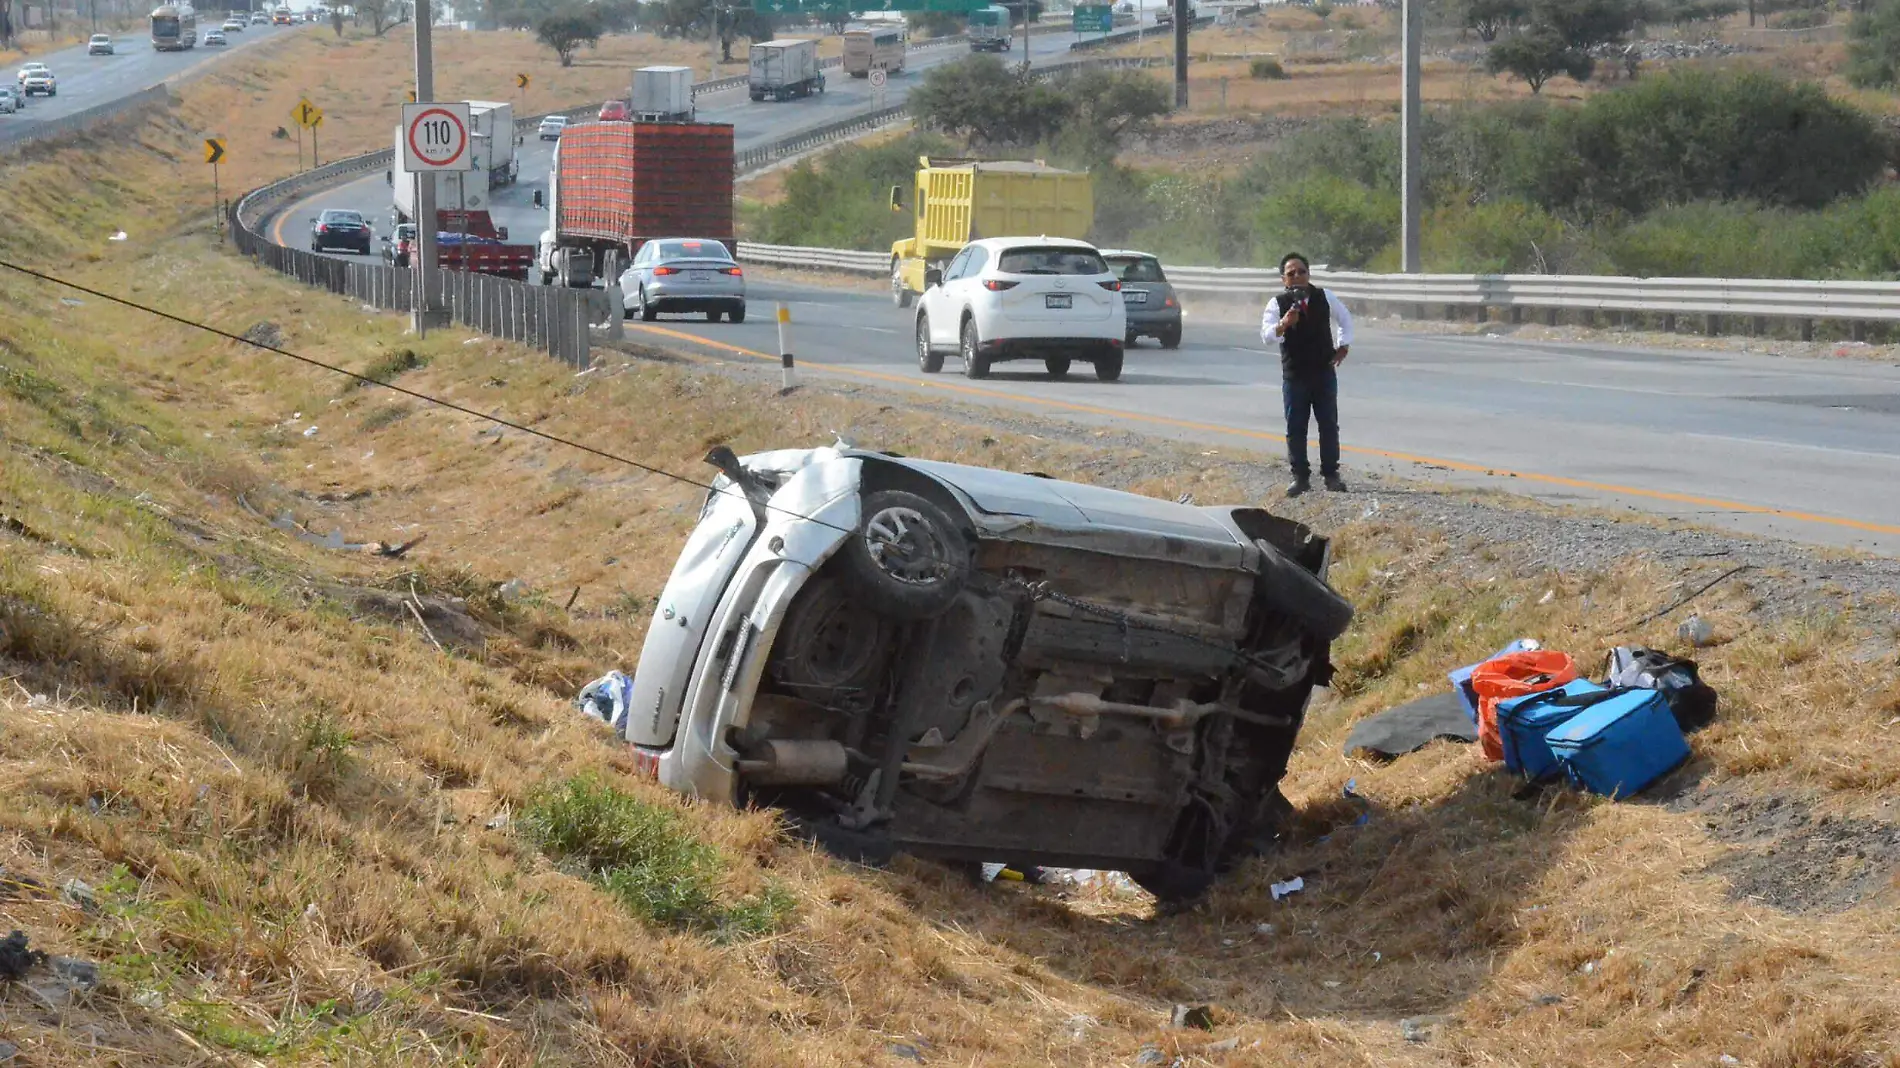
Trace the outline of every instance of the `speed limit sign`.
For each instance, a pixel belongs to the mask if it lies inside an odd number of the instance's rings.
[[[869,72],[869,81],[872,88],[880,89],[884,87],[887,81],[887,75],[885,71],[881,69],[876,69]]]
[[[402,148],[404,168],[409,171],[458,171],[474,169],[474,156],[470,149],[470,107],[465,101],[444,103],[411,103],[402,106]]]

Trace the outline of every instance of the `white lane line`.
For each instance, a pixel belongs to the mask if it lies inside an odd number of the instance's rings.
[[[1683,432],[1684,437],[1770,448],[1798,449],[1840,455],[1866,457],[1875,459],[1890,460],[1900,457],[1900,453],[1890,452],[1878,452],[1821,445],[1698,432]]]

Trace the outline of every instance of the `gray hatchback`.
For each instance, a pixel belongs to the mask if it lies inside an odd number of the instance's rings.
[[[1101,254],[1120,281],[1127,323],[1127,344],[1132,346],[1140,336],[1154,337],[1164,348],[1173,349],[1181,344],[1183,319],[1180,303],[1157,258],[1151,254],[1129,250],[1102,250]]]
[[[645,321],[653,321],[659,313],[705,313],[709,321],[718,322],[723,315],[735,323],[744,322],[746,309],[745,282],[742,270],[724,243],[716,239],[668,238],[646,241],[620,278],[626,318],[637,314]]]

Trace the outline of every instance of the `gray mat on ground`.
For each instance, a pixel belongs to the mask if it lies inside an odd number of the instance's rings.
[[[1346,742],[1345,751],[1349,756],[1362,749],[1387,757],[1395,757],[1420,749],[1438,737],[1469,743],[1477,741],[1477,729],[1455,693],[1443,692],[1426,696],[1368,717],[1354,726]]]

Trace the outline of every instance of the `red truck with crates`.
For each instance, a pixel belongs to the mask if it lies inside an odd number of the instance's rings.
[[[726,123],[610,121],[568,126],[557,145],[548,187],[549,229],[542,234],[536,261],[542,283],[587,286],[599,277],[616,275],[649,239],[678,237],[718,240],[737,254],[733,216],[734,128]]]

